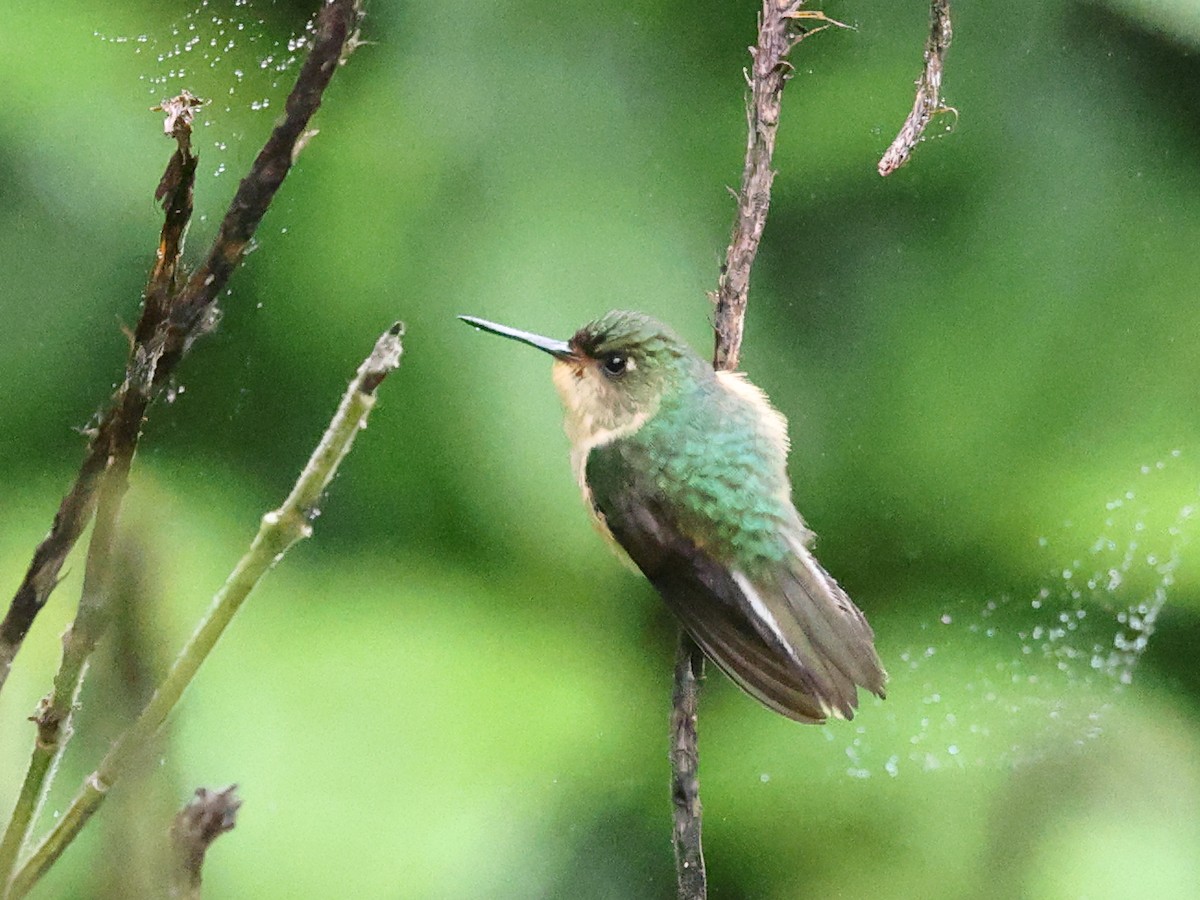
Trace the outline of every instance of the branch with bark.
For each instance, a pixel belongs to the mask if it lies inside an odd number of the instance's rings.
[[[250,546],[213,599],[211,607],[132,726],[117,739],[94,772],[85,779],[79,791],[50,832],[14,876],[9,886],[9,897],[23,897],[70,844],[102,804],[113,784],[131,768],[145,751],[252,590],[295,543],[312,535],[312,523],[319,514],[320,500],[376,402],[375,391],[389,373],[399,367],[403,327],[397,322],[377,340],[374,348],[359,367],[327,429],[287,498],[278,509],[265,514]]]
[[[698,692],[704,669],[704,654],[686,632],[681,631],[676,655],[670,724],[672,783],[672,798],[674,813],[673,840],[677,873],[678,895],[681,900],[702,900],[706,895],[707,878],[702,846],[702,815],[698,775]]]
[[[181,287],[179,262],[191,210],[196,158],[190,147],[191,116],[198,101],[186,93],[164,104],[167,130],[179,143],[155,194],[167,211],[155,263],[144,296],[141,316],[135,329],[123,381],[93,430],[78,476],[62,502],[48,534],[41,542],[0,626],[0,690],[26,634],[57,583],[63,563],[94,514],[101,541],[94,539],[96,569],[102,569],[109,550],[105,543],[112,533],[147,407],[160,394],[194,341],[214,328],[219,314],[215,304],[308,136],[307,128],[339,63],[358,42],[357,29],[361,14],[358,0],[330,0],[318,13],[311,49],[286,102],[285,112],[240,184],[204,263]],[[102,509],[99,501],[107,494],[110,502]]]
[[[166,210],[155,260],[143,295],[140,319],[130,336],[130,351],[123,380],[89,434],[89,442],[79,473],[60,505],[48,535],[41,541],[0,625],[0,690],[30,628],[58,581],[63,564],[89,522],[95,520],[85,562],[83,589],[76,617],[64,637],[62,661],[49,696],[42,701],[35,716],[36,740],[26,775],[0,845],[0,888],[6,885],[28,837],[71,732],[71,718],[92,651],[110,623],[114,547],[122,502],[147,409],[163,391],[194,341],[214,328],[218,317],[216,302],[309,134],[307,128],[338,65],[357,44],[361,12],[358,0],[329,0],[318,13],[309,52],[286,103],[286,109],[236,193],[203,265],[186,281],[180,263],[191,212],[197,158],[191,148],[192,118],[201,101],[186,92],[162,104],[165,132],[177,145],[155,192]]]
[[[719,276],[717,289],[710,297],[714,305],[714,369],[735,371],[740,358],[751,271],[766,225],[774,173],[772,162],[784,88],[793,70],[786,57],[802,40],[830,27],[847,27],[819,11],[802,10],[803,0],[764,0],[759,16],[757,42],[750,50],[752,65],[748,71],[747,140],[741,184],[736,194],[737,206],[731,238]],[[681,630],[676,655],[672,712],[670,722],[674,848],[680,900],[701,900],[708,895],[702,844],[702,811],[698,774],[698,693],[704,670],[704,656],[691,638]],[[819,23],[807,28],[804,23]]]
[[[198,788],[193,797],[175,817],[170,830],[171,847],[174,861],[167,893],[172,900],[200,900],[202,881],[201,872],[206,853],[216,838],[235,827],[237,813],[243,803],[235,794],[236,784],[219,791]]]
[[[931,0],[930,19],[930,32],[926,43],[923,72],[918,80],[913,107],[893,142],[882,156],[878,165],[879,174],[885,177],[905,164],[918,143],[922,140],[929,124],[936,115],[949,112],[957,115],[957,111],[943,104],[940,95],[945,56],[953,37],[949,0]]]
[[[47,783],[70,736],[70,720],[85,676],[88,660],[111,619],[109,591],[112,585],[111,565],[120,508],[146,408],[152,399],[153,368],[146,365],[146,341],[134,335],[125,379],[93,434],[81,473],[63,503],[71,512],[64,518],[61,510],[51,533],[35,553],[34,561],[9,610],[4,626],[17,622],[11,641],[0,637],[0,688],[24,637],[55,583],[58,571],[86,522],[73,514],[85,508],[95,512],[95,526],[88,548],[80,601],[75,620],[63,638],[63,657],[50,694],[41,702],[34,718],[37,734],[34,750],[17,802],[0,845],[0,884],[4,883],[39,811]],[[166,113],[165,131],[178,142],[155,196],[164,203],[165,215],[155,262],[145,291],[138,331],[152,334],[170,302],[191,209],[197,159],[190,147],[192,118],[199,101],[186,92],[158,108]],[[47,589],[43,596],[31,587],[41,582]],[[43,567],[38,569],[40,556],[48,546]]]
[[[758,23],[758,41],[750,50],[752,65],[747,74],[750,92],[747,102],[747,144],[741,185],[736,195],[737,209],[731,238],[714,296],[714,368],[733,372],[738,366],[751,271],[766,224],[774,175],[772,160],[781,110],[782,92],[793,71],[786,57],[801,41],[832,26],[848,27],[818,11],[802,10],[803,0],[764,0]],[[816,28],[805,28],[801,22],[822,22]]]
[[[784,88],[793,70],[786,57],[802,40],[830,27],[848,27],[819,11],[802,9],[804,0],[763,0],[756,43],[750,50],[752,65],[748,72],[747,141],[741,185],[736,193],[737,207],[731,238],[712,300],[714,307],[714,369],[730,371],[737,369],[742,345],[751,271],[766,225],[774,176],[772,164]],[[699,683],[703,677],[704,655],[686,633],[681,632],[677,649],[670,733],[675,857],[680,900],[701,900],[708,894],[702,847],[702,812],[698,779],[697,706]],[[904,163],[934,115],[949,110],[940,101],[941,70],[952,35],[948,0],[931,0],[931,29],[913,111],[878,167],[884,176]]]

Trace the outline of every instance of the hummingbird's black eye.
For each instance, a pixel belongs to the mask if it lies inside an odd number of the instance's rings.
[[[626,355],[618,352],[611,352],[606,354],[602,357],[601,364],[605,373],[612,377],[617,377],[624,374],[628,367],[628,359]]]

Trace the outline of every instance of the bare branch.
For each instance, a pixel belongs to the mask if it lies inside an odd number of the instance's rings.
[[[186,92],[158,107],[165,115],[164,131],[178,144],[155,193],[166,209],[155,262],[146,286],[139,322],[133,334],[125,377],[93,431],[77,478],[60,506],[49,534],[40,544],[0,626],[0,689],[31,625],[56,584],[62,565],[90,519],[95,517],[78,613],[64,640],[63,656],[50,696],[43,701],[36,716],[37,737],[26,776],[0,845],[0,887],[5,885],[28,834],[57,761],[70,734],[70,718],[91,652],[108,625],[111,562],[119,515],[146,410],[166,384],[193,341],[215,325],[215,300],[243,255],[245,247],[290,168],[295,149],[362,18],[357,0],[328,0],[318,14],[313,45],[287,101],[286,111],[239,187],[205,265],[180,289],[179,263],[191,214],[196,158],[190,147],[192,117],[201,102]]]
[[[686,632],[681,631],[675,663],[675,677],[670,724],[671,739],[672,795],[674,810],[673,839],[680,900],[702,900],[706,895],[706,874],[702,848],[702,815],[698,775],[697,709],[699,682],[703,677],[704,659],[702,652]]]
[[[169,896],[178,900],[201,900],[201,871],[206,852],[216,838],[235,828],[237,813],[243,803],[235,794],[236,784],[219,791],[211,791],[202,787],[197,789],[194,796],[176,816],[170,830],[171,841],[175,864],[170,879]]]
[[[821,12],[801,9],[804,0],[764,0],[758,23],[758,42],[750,50],[753,62],[748,75],[750,95],[747,101],[748,134],[741,187],[736,194],[737,210],[730,242],[714,295],[714,369],[734,371],[739,363],[751,271],[766,223],[774,172],[771,166],[781,108],[782,92],[792,70],[785,58],[801,40],[829,27],[848,27]],[[699,794],[697,716],[699,680],[703,678],[704,656],[689,636],[681,630],[676,660],[670,732],[674,818],[674,841],[679,898],[683,900],[703,900],[708,893],[702,846],[702,808]],[[822,23],[813,29],[800,25],[804,21]]]
[[[110,790],[146,750],[252,590],[295,543],[310,536],[319,501],[376,403],[375,391],[386,376],[400,365],[403,326],[398,322],[376,340],[375,347],[359,367],[329,425],[282,506],[264,515],[250,546],[214,597],[211,607],[132,726],[117,739],[50,831],[12,878],[7,897],[22,898],[53,865],[103,803]]]
[[[721,370],[734,370],[738,365],[751,270],[766,223],[774,172],[771,166],[780,114],[782,92],[792,70],[785,58],[800,41],[831,26],[847,27],[820,12],[802,10],[803,0],[764,0],[760,16],[757,43],[750,51],[753,62],[749,73],[750,93],[747,103],[748,136],[741,187],[737,194],[737,210],[731,239],[713,300],[715,304],[714,328],[715,332],[714,366]],[[797,23],[808,20],[826,23],[814,29],[806,29]]]
[[[361,15],[358,0],[332,0],[321,7],[310,53],[287,100],[285,115],[277,124],[232,201],[207,260],[182,289],[177,290],[178,262],[191,212],[191,197],[196,158],[190,151],[190,118],[199,101],[185,93],[160,107],[168,115],[163,129],[179,143],[155,194],[164,203],[166,214],[155,265],[146,289],[141,317],[135,332],[124,380],[94,430],[77,478],[61,504],[49,534],[36,549],[31,564],[0,626],[0,690],[29,628],[55,586],[64,561],[95,512],[102,480],[121,482],[133,458],[146,407],[167,382],[193,341],[216,325],[215,303],[293,162],[293,154],[321,100],[322,94],[356,34]],[[118,512],[123,487],[113,486],[112,514]]]
[[[931,0],[930,19],[930,30],[924,54],[924,69],[918,81],[913,107],[896,137],[878,163],[879,174],[885,177],[905,164],[918,143],[922,140],[926,128],[935,116],[948,112],[957,116],[957,111],[943,104],[940,98],[940,92],[945,55],[951,43],[952,35],[949,0]]]
[[[168,314],[171,300],[174,295],[179,264],[192,211],[195,173],[198,157],[191,152],[191,127],[195,112],[204,102],[185,90],[177,97],[165,101],[154,109],[165,113],[164,132],[176,139],[178,146],[165,171],[155,193],[155,199],[162,202],[166,216],[156,257],[144,297],[143,312],[134,336],[135,346],[146,344]]]
[[[189,150],[193,99],[186,94],[159,107],[168,114],[165,129],[178,142],[156,194],[167,208],[157,256],[144,296],[142,315],[132,344],[124,382],[113,397],[112,404],[93,433],[81,471],[62,505],[49,535],[42,542],[0,628],[0,688],[11,668],[12,661],[32,622],[57,582],[58,571],[93,513],[96,521],[88,551],[82,593],[76,619],[63,638],[63,657],[49,696],[42,700],[35,715],[37,738],[22,787],[0,844],[0,885],[5,884],[40,806],[45,787],[70,732],[70,720],[89,657],[109,621],[109,570],[119,510],[150,393],[149,378],[138,334],[152,331],[163,319],[190,215],[196,158]]]
[[[205,262],[191,277],[172,305],[169,326],[162,335],[160,370],[168,374],[177,359],[197,336],[203,333],[219,296],[294,162],[300,146],[309,139],[307,125],[321,104],[323,94],[338,66],[359,41],[358,25],[362,15],[358,0],[328,0],[318,15],[311,50],[287,99],[283,118],[278,122],[234,196]]]

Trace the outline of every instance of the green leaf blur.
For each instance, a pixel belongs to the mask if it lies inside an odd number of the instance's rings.
[[[245,802],[236,829],[216,842],[204,870],[208,897],[673,897],[666,735],[674,628],[651,589],[611,558],[581,509],[545,358],[463,328],[462,312],[561,337],[612,307],[643,309],[708,351],[708,302],[730,227],[745,138],[742,76],[757,3],[371,2],[362,47],[336,77],[305,149],[222,302],[224,321],[183,363],[174,401],[151,409],[123,522],[152,591],[151,628],[160,665],[174,653],[256,528],[293,482],[358,362],[390,321],[406,321],[405,357],[331,490],[314,530],[251,599],[189,692],[158,757],[162,829],[195,786],[237,783]],[[714,897],[1196,897],[1200,839],[1200,569],[1188,541],[1200,480],[1200,303],[1200,25],[1191,2],[957,3],[943,96],[960,114],[937,122],[906,168],[881,181],[874,165],[910,108],[928,20],[925,3],[836,3],[824,11],[857,27],[804,41],[784,101],[773,206],[752,284],[743,368],[790,419],[796,503],[820,536],[819,557],[871,617],[891,679],[888,701],[867,701],[855,721],[805,728],[768,713],[713,671],[701,701],[701,781]],[[161,222],[151,197],[172,148],[150,106],[185,87],[208,99],[194,141],[201,157],[189,257],[198,258],[295,77],[287,45],[312,10],[303,3],[14,2],[6,9],[0,125],[0,511],[0,574],[11,595],[80,460],[84,428],[117,381]],[[0,811],[7,816],[34,735],[25,719],[49,685],[84,565],[78,551],[0,695]],[[121,787],[40,889],[39,897],[95,897],[133,862],[116,853]],[[41,826],[51,822],[112,736],[103,677],[84,691],[80,725]]]

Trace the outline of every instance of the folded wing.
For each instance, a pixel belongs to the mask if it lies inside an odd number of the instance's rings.
[[[627,479],[591,475],[611,464],[620,447],[594,448],[588,467],[594,509],[618,543],[659,592],[677,618],[710,659],[746,691],[779,713],[801,722],[822,722],[829,716],[851,718],[856,707],[859,685],[883,697],[886,676],[874,648],[873,633],[864,616],[806,548],[803,534],[786,537],[791,552],[782,563],[758,567],[753,577],[718,559],[697,540],[684,533],[670,508],[650,490]]]

